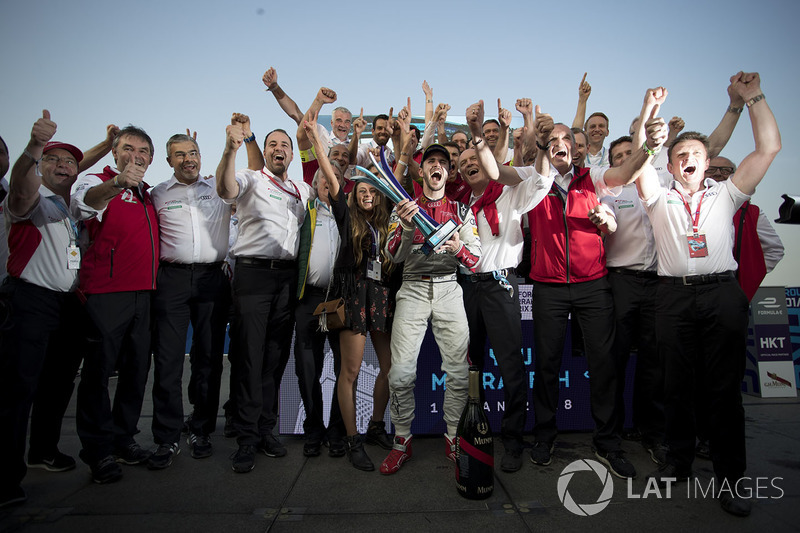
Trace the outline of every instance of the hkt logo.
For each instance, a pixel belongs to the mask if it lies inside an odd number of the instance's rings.
[[[613,483],[611,475],[603,465],[596,461],[588,459],[583,459],[572,462],[563,469],[560,475],[557,485],[557,490],[559,498],[566,509],[572,513],[579,516],[592,516],[602,511],[609,503],[613,494]],[[596,502],[581,504],[576,503],[570,494],[567,489],[569,483],[575,473],[583,471],[593,471],[601,481],[603,488]]]

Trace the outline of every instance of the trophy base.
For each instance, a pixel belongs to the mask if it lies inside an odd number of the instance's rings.
[[[458,230],[458,226],[454,220],[451,219],[438,226],[435,232],[426,237],[426,241],[423,245],[421,250],[426,255],[436,251]]]

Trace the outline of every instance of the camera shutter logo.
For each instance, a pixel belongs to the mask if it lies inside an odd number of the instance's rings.
[[[579,516],[591,516],[599,513],[609,504],[613,493],[613,483],[611,475],[603,465],[596,461],[588,459],[583,459],[572,462],[562,470],[557,484],[557,488],[559,499],[567,510]],[[603,485],[603,489],[596,502],[582,504],[576,503],[570,494],[567,489],[569,483],[575,473],[581,471],[592,471],[596,474]]]

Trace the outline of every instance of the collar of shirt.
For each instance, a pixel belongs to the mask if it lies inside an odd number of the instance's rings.
[[[569,186],[574,176],[574,166],[571,166],[569,171],[565,174],[561,175],[551,162],[550,164],[550,178],[553,178],[556,184],[560,187],[565,190],[565,191],[569,189]]]
[[[318,210],[322,207],[326,212],[331,213],[330,207],[319,199],[320,198],[315,198],[315,206]]]
[[[210,181],[206,179],[199,175],[196,181],[190,184],[186,184],[178,180],[174,174],[169,180],[166,187],[168,190],[178,185],[187,186],[192,186],[199,183],[208,187],[212,187]]]

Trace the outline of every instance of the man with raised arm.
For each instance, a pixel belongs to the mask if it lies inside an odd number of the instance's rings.
[[[284,130],[274,130],[267,135],[264,142],[265,167],[258,171],[247,169],[235,171],[236,154],[245,139],[241,125],[231,125],[226,128],[226,144],[217,172],[217,192],[221,198],[236,202],[239,230],[232,252],[236,257],[234,281],[234,306],[236,315],[239,353],[232,363],[236,380],[233,394],[236,411],[234,421],[239,448],[232,458],[233,471],[241,473],[250,472],[254,467],[256,450],[270,457],[283,457],[287,450],[273,433],[277,420],[278,391],[284,369],[289,357],[298,269],[299,232],[305,216],[305,207],[312,190],[307,184],[289,179],[288,167],[293,157],[293,142]]]
[[[705,177],[709,162],[705,136],[694,132],[681,133],[668,149],[668,168],[674,178],[669,187],[661,187],[653,170],[647,167],[637,181],[640,197],[644,202],[653,227],[659,260],[658,271],[657,333],[665,367],[667,464],[651,475],[661,483],[687,480],[691,475],[696,433],[694,422],[694,379],[706,383],[710,406],[710,440],[716,483],[715,492],[723,510],[743,517],[750,513],[751,501],[739,497],[735,485],[746,469],[745,422],[740,389],[746,362],[741,355],[746,336],[748,302],[735,277],[737,265],[733,257],[732,216],[756,189],[781,147],[781,137],[774,117],[762,93],[758,74],[738,72],[731,79],[733,89],[748,106],[756,148],[742,161],[737,172],[721,183]],[[665,122],[655,115],[668,94],[663,88],[649,90],[640,117],[648,133]],[[649,139],[639,152],[653,150]],[[703,375],[695,376],[697,367],[703,368]]]
[[[153,159],[153,141],[143,129],[129,126],[119,131],[111,146],[116,168],[106,166],[100,174],[85,175],[76,182],[70,206],[73,217],[85,221],[85,237],[90,243],[81,262],[80,289],[86,296],[86,308],[97,329],[97,348],[89,351],[85,357],[78,393],[77,430],[83,446],[80,457],[90,466],[94,482],[103,483],[119,479],[122,471],[114,467],[112,454],[123,464],[142,464],[152,455],[134,441],[142,406],[150,359],[150,302],[156,283],[159,254],[158,220],[143,176]],[[107,382],[116,368],[120,370],[112,409]]]
[[[466,402],[468,369],[467,356],[469,333],[461,289],[457,282],[456,272],[460,264],[472,272],[481,254],[480,243],[471,210],[466,206],[447,199],[444,193],[450,158],[449,152],[442,145],[433,144],[424,151],[420,172],[423,182],[422,193],[414,200],[403,200],[395,206],[390,223],[391,238],[387,244],[387,251],[395,263],[404,263],[403,282],[397,296],[391,343],[392,365],[389,374],[391,418],[396,430],[393,448],[380,466],[381,474],[394,474],[412,455],[412,440],[411,427],[415,410],[414,390],[419,352],[429,319],[442,357],[442,370],[448,373],[443,408],[446,425],[446,456],[455,461],[454,439],[460,415]],[[452,219],[461,227],[438,251],[425,255],[422,251],[425,238],[411,220],[419,210],[419,205],[439,224]],[[405,107],[398,115],[403,122],[411,112]]]
[[[516,177],[506,176],[505,183],[501,182],[494,156],[482,138],[480,128],[483,121],[483,101],[467,108],[466,117],[473,134],[473,147],[464,151],[459,158],[460,173],[471,188],[469,204],[476,219],[482,254],[474,269],[463,274],[461,283],[469,326],[469,360],[483,372],[486,367],[485,345],[488,336],[502,378],[505,403],[501,432],[504,451],[500,467],[504,472],[515,472],[522,467],[523,436],[527,412],[528,383],[522,353],[521,314],[518,291],[519,279],[514,270],[521,260],[523,245],[521,221],[522,215],[540,203],[552,186],[552,178],[520,174]],[[491,179],[479,161],[479,154],[494,170]],[[537,125],[547,127],[540,121]]]

